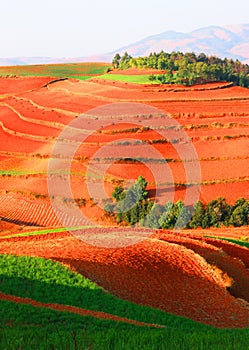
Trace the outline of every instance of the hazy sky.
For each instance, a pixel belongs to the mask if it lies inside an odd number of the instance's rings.
[[[0,27],[1,34],[0,39],[0,57],[31,56],[39,56],[68,57],[83,56],[111,51],[148,36],[170,30],[186,32],[202,27],[210,25],[249,23],[249,0],[209,0],[205,1],[197,0],[107,0],[103,1],[97,0],[1,0],[0,7],[1,14]]]

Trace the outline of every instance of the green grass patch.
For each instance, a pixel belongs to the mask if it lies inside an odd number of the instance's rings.
[[[166,325],[166,328],[156,329],[148,327],[140,327],[124,323],[81,316],[66,312],[62,312],[4,301],[0,301],[0,348],[9,350],[24,349],[91,349],[96,350],[121,349],[144,349],[156,350],[165,349],[198,350],[202,349],[219,350],[223,349],[230,350],[248,350],[249,330],[221,330],[181,317],[174,316],[161,311],[122,300],[104,291],[94,283],[81,275],[73,272],[57,262],[40,258],[22,257],[7,255],[0,255],[0,290],[4,293],[28,298],[47,303],[56,303],[77,306],[91,310],[103,311],[112,314],[144,322]]]
[[[113,74],[106,74],[99,76],[98,79],[103,79],[113,81],[118,81],[130,83],[141,84],[156,84],[160,83],[157,81],[153,81],[149,80],[149,75],[131,75]]]
[[[180,332],[176,329],[167,328],[163,329],[157,329],[140,327],[128,324],[106,320],[100,320],[89,317],[83,317],[78,315],[41,308],[34,307],[29,305],[16,304],[5,301],[0,301],[0,345],[1,349],[12,350],[17,350],[21,349],[30,350],[98,350],[172,350],[248,350],[249,335],[247,330],[212,330],[212,332],[185,329]]]
[[[18,169],[13,169],[9,170],[0,170],[0,176],[17,176],[34,175],[43,175],[48,173],[45,171],[36,171],[32,170]]]
[[[76,306],[91,310],[101,311],[143,322],[154,323],[182,328],[193,328],[195,324],[194,322],[185,318],[173,316],[162,311],[132,303],[118,298],[104,291],[94,283],[84,277],[80,274],[73,272],[58,262],[41,258],[36,258],[24,256],[0,255],[0,278],[1,282],[0,289],[3,293],[23,297],[27,297],[45,303],[55,303]],[[200,328],[208,329],[208,326],[200,325]]]
[[[78,75],[69,75],[71,76],[67,76],[67,78],[77,79],[78,80],[85,81],[90,79],[94,76],[90,75],[86,75],[82,76]]]
[[[0,239],[12,238],[17,237],[26,237],[30,236],[43,235],[53,233],[58,233],[70,231],[75,231],[88,228],[92,228],[92,226],[76,226],[72,227],[67,227],[51,229],[42,230],[38,230],[29,232],[25,232],[17,234],[5,235],[7,236],[0,237]]]
[[[73,64],[56,64],[34,65],[15,66],[7,67],[0,67],[0,76],[48,76],[62,78],[69,78],[69,77],[83,80],[88,79],[94,74],[100,75],[105,73],[110,64],[106,63],[77,63]]]
[[[236,244],[240,246],[245,247],[249,249],[249,242],[247,241],[245,241],[241,239],[242,240],[227,238],[223,237],[211,236],[203,236],[205,237],[219,239],[221,240],[230,242]]]

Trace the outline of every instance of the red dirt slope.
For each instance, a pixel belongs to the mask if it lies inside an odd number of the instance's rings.
[[[179,238],[172,241],[172,234],[167,239],[167,234],[163,237],[156,233],[150,238],[131,246],[113,249],[101,248],[89,245],[69,234],[56,234],[24,238],[2,239],[0,243],[0,253],[36,256],[48,258],[58,261],[68,266],[94,281],[107,290],[120,297],[141,304],[152,306],[174,314],[185,316],[204,323],[219,327],[233,327],[238,328],[249,327],[249,303],[241,299],[248,297],[241,293],[241,287],[236,289],[236,298],[229,293],[226,287],[230,287],[231,281],[229,274],[235,266],[229,254],[210,243],[200,242],[193,237]],[[120,244],[121,234],[129,235],[129,229],[119,229],[118,234],[116,229],[91,229],[84,232],[99,238],[102,233],[104,241]],[[249,280],[248,272],[242,262],[238,262],[239,268],[239,273],[235,282],[239,285],[248,286]],[[218,267],[212,267],[213,263],[208,259],[213,256]],[[133,235],[141,235],[142,230],[137,230]],[[224,266],[228,267],[223,271]]]

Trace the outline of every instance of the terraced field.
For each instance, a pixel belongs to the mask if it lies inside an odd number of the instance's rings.
[[[87,165],[95,153],[111,144],[111,154],[98,161],[113,163],[105,175],[114,182],[121,178],[128,179],[131,174],[133,179],[142,173],[148,180],[150,189],[158,187],[162,193],[166,185],[168,191],[178,199],[184,199],[185,191],[175,191],[173,185],[187,183],[185,161],[177,148],[172,141],[180,145],[185,142],[184,137],[190,138],[196,151],[196,159],[192,160],[191,166],[195,167],[195,162],[200,163],[201,173],[200,185],[201,189],[200,198],[206,202],[218,196],[225,196],[231,202],[246,194],[248,186],[248,150],[249,124],[248,109],[249,93],[247,89],[219,83],[197,86],[193,88],[183,87],[173,89],[169,87],[136,86],[123,83],[101,80],[95,78],[86,82],[63,80],[47,85],[48,81],[40,88],[41,81],[37,80],[38,88],[21,91],[1,98],[0,114],[1,118],[1,162],[3,169],[12,170],[10,164],[21,164],[15,175],[1,176],[0,185],[2,189],[18,191],[18,182],[22,183],[21,177],[26,176],[29,189],[23,184],[21,191],[36,192],[36,177],[37,181],[46,183],[46,165],[55,139],[70,122],[83,113],[88,113],[81,118],[79,127],[84,141],[78,149],[72,165],[72,187],[75,178],[85,174]],[[123,103],[128,101],[134,103],[133,109],[127,118],[122,111],[115,111],[116,115],[113,120],[115,130],[104,131],[98,118],[102,118],[107,129],[109,114],[113,113],[109,105],[118,102]],[[161,170],[166,167],[154,157],[153,171],[160,174],[156,184],[150,169],[153,163],[153,157],[144,157],[148,143],[158,152],[158,157],[168,160],[167,164],[169,168],[168,177]],[[142,114],[141,103],[157,108],[162,114],[166,112],[168,117],[154,116],[148,119]],[[119,154],[130,159],[135,156],[143,165],[118,164]],[[18,81],[18,78],[1,78],[3,87],[14,79]],[[34,86],[33,78],[19,78],[26,81],[26,85]],[[40,187],[42,194],[47,195],[46,185]],[[122,139],[131,139],[130,144],[124,143]],[[167,196],[160,199],[166,202]],[[170,126],[170,120],[175,122]],[[140,116],[135,115],[139,110]],[[227,188],[234,188],[229,192]],[[39,168],[38,162],[43,165]],[[12,184],[16,181],[17,187]],[[92,108],[98,109],[91,112]],[[84,196],[86,191],[82,189]]]
[[[249,90],[224,83],[214,83],[189,87],[178,86],[138,85],[97,77],[100,72],[80,71],[79,66],[73,75],[89,76],[87,81],[81,81],[61,76],[62,72],[41,78],[28,77],[0,78],[0,253],[43,258],[59,262],[95,282],[102,288],[116,297],[141,305],[154,308],[150,319],[135,316],[130,309],[125,313],[98,309],[96,299],[92,306],[72,302],[63,307],[61,299],[43,298],[32,293],[32,288],[18,294],[18,288],[11,290],[8,284],[3,284],[0,275],[0,299],[4,311],[7,305],[20,304],[27,311],[49,309],[52,317],[59,317],[55,310],[63,310],[83,317],[88,316],[129,323],[129,327],[156,327],[162,337],[170,334],[159,326],[170,326],[163,318],[172,314],[186,317],[213,327],[222,328],[249,328],[249,316],[248,233],[248,228],[186,231],[178,233],[116,227],[116,223],[106,215],[104,208],[115,186],[122,185],[126,187],[140,175],[147,179],[149,194],[159,203],[181,199],[191,206],[199,199],[205,204],[211,200],[223,196],[231,204],[241,197],[249,199],[248,147],[249,131]],[[213,236],[230,238],[246,243],[244,247],[214,238]],[[70,235],[63,227],[84,227]],[[43,75],[38,68],[22,74]],[[192,323],[186,327],[198,330],[198,324]],[[99,322],[98,326],[101,332],[105,326]],[[50,66],[44,75],[54,71]],[[157,316],[152,315],[155,310],[161,310]],[[188,321],[181,319],[180,324]],[[13,275],[10,279],[15,284]]]

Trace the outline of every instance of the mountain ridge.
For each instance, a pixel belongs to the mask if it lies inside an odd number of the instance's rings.
[[[198,54],[202,52],[206,53],[208,55],[214,55],[223,58],[228,57],[226,58],[238,59],[245,63],[249,63],[249,24],[241,24],[237,25],[215,26],[214,25],[207,27],[203,27],[187,33],[183,33],[174,31],[167,31],[147,37],[132,44],[123,47],[116,51],[121,54],[126,51],[130,54],[136,56],[143,56],[147,55],[151,52],[157,52],[163,50],[167,52],[175,51],[190,52],[194,52]]]
[[[0,65],[4,66],[34,64],[70,63],[87,62],[110,62],[117,52],[122,54],[126,51],[131,55],[135,57],[148,55],[152,52],[159,52],[163,50],[167,52],[177,51],[186,52],[194,52],[198,54],[203,52],[207,55],[214,55],[223,58],[239,59],[241,62],[249,64],[249,23],[245,24],[236,24],[220,26],[214,25],[197,29],[187,33],[171,30],[156,34],[151,35],[140,40],[107,53],[100,54],[84,57],[63,57],[59,58],[49,57],[22,57],[0,58]]]

